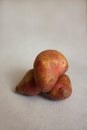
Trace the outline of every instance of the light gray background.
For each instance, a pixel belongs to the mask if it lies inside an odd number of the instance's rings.
[[[86,30],[87,14],[87,0],[0,0],[0,130],[87,130],[87,38],[86,40],[87,34]],[[67,58],[69,62],[69,69],[67,73],[70,77],[72,82],[73,89],[73,93],[71,97],[63,101],[53,101],[47,100],[39,96],[31,97],[22,96],[14,93],[15,87],[24,75],[26,71],[33,67],[33,62],[37,54],[45,49],[55,49],[61,51]]]

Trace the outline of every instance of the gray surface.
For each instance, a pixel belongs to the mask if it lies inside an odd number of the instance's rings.
[[[87,130],[87,43],[86,34],[87,36],[86,27],[86,23],[87,7],[86,0],[5,0],[0,1],[0,130]],[[25,73],[28,69],[32,68],[35,57],[38,53],[45,49],[56,49],[62,52],[67,58],[69,62],[69,69],[67,73],[70,77],[72,82],[73,89],[73,93],[71,97],[66,100],[62,101],[52,101],[44,99],[39,96],[31,97],[27,97],[19,95],[14,93],[14,89],[17,84],[21,79]]]

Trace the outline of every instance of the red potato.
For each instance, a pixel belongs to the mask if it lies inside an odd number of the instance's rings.
[[[36,84],[41,90],[41,91],[45,93],[46,92],[50,91],[53,87],[57,81],[58,77],[64,73],[68,68],[68,62],[64,55],[58,51],[54,50],[46,50],[42,52],[41,52],[36,58],[34,62],[34,77]]]
[[[21,82],[16,86],[16,91],[17,93],[26,95],[31,96],[36,95],[40,93],[40,90],[37,86],[36,88],[36,82],[35,84],[33,73],[33,69],[32,69],[28,71],[25,75]]]
[[[49,97],[51,99],[56,100],[65,99],[69,97],[72,93],[71,81],[70,80],[68,76],[64,74],[62,76],[61,75],[52,89],[50,89],[52,90],[47,93],[46,94],[45,96]]]

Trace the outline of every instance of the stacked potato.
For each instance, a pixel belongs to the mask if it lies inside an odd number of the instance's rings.
[[[26,95],[31,96],[36,95],[42,93],[43,93],[43,95],[49,98],[54,100],[65,99],[71,95],[72,93],[71,81],[70,81],[69,77],[65,74],[63,74],[67,71],[68,67],[68,62],[64,55],[58,51],[56,50],[45,50],[38,54],[34,62],[33,69],[29,70],[25,75],[21,82],[17,85],[16,90],[17,93]]]

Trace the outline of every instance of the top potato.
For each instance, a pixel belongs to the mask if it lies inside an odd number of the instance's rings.
[[[56,50],[46,50],[42,52],[41,52],[36,58],[34,62],[34,77],[36,84],[41,90],[42,92],[46,92],[50,91],[57,81],[58,77],[64,73],[68,68],[68,64],[67,60],[63,54]]]

